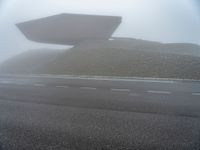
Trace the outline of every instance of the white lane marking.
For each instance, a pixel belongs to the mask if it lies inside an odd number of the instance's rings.
[[[172,84],[176,82],[174,81],[182,81],[182,79],[174,79],[168,78],[170,79],[164,78],[147,78],[137,77],[123,78],[107,76],[78,76],[62,75],[57,75],[45,74],[37,75],[34,74],[26,76],[21,75],[17,75],[20,77],[24,77],[39,78],[47,78],[64,79],[76,79],[91,80],[108,81],[125,81],[142,82],[159,83],[168,83]],[[13,76],[11,75],[6,75],[9,76]],[[17,76],[16,74],[15,76]]]
[[[56,88],[69,88],[69,86],[56,86]]]
[[[133,80],[131,81],[138,82],[143,82],[156,83],[165,83],[174,84],[176,82],[172,81],[168,81],[154,80],[149,80],[145,79],[143,80]]]
[[[159,94],[171,94],[171,92],[169,91],[156,91],[151,90],[147,91],[148,93]]]
[[[6,81],[0,81],[0,84],[6,84],[19,85],[27,85],[24,83],[18,82]]]
[[[90,87],[80,87],[80,89],[91,90],[96,90],[98,88]]]
[[[111,91],[120,92],[130,92],[130,89],[111,89]]]
[[[42,84],[34,84],[34,86],[40,87],[44,87],[46,85]]]
[[[196,96],[200,96],[200,93],[192,93],[192,95]]]

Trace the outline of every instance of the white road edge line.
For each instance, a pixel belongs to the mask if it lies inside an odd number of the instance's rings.
[[[98,88],[90,87],[80,87],[80,89],[91,90],[96,90]]]
[[[13,84],[13,82],[9,81],[0,81],[0,84]]]
[[[19,85],[27,85],[24,83],[18,82],[6,81],[0,81],[0,84],[6,84]]]
[[[156,91],[151,90],[147,91],[148,93],[159,94],[171,94],[171,92],[169,91]]]
[[[192,93],[192,95],[196,96],[200,96],[200,93]]]
[[[111,91],[120,92],[130,92],[130,89],[111,89]]]
[[[62,75],[58,75],[44,74],[38,75],[32,74],[27,77],[29,77],[36,78],[34,77],[39,78],[43,77],[48,78],[65,79],[76,79],[91,80],[108,81],[125,81],[142,82],[159,83],[168,83],[172,84],[176,82],[177,81],[182,81],[182,79],[178,79],[164,78],[147,78],[137,77],[127,78],[123,78],[107,76],[76,76]],[[16,76],[23,77],[23,75],[14,75]],[[11,74],[10,76],[12,76]],[[9,74],[8,75],[9,77]]]

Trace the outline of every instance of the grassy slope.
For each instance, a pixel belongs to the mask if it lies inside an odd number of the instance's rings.
[[[57,74],[57,73],[62,74],[73,74],[96,75],[100,75],[129,76],[155,77],[176,78],[189,78],[200,79],[200,58],[198,57],[164,53],[141,51],[136,51],[116,49],[107,49],[85,50],[77,50],[72,50],[61,56],[55,61],[44,68],[41,73],[49,73],[49,72]]]
[[[107,42],[109,41],[100,41],[89,43],[85,43],[69,50],[65,52],[48,51],[48,50],[33,51],[27,52],[21,55],[7,61],[0,66],[1,72],[8,73],[35,73],[58,74],[66,74],[89,75],[126,76],[158,77],[171,78],[181,78],[200,79],[200,57],[197,57],[200,49],[197,45],[187,44],[164,44],[153,42],[138,40],[122,39],[118,40]]]
[[[42,70],[43,67],[44,69],[46,65],[56,60],[62,53],[54,50],[47,49],[43,49],[41,50],[30,50],[16,56],[7,60],[0,65],[0,72],[9,73],[39,73],[39,70]]]

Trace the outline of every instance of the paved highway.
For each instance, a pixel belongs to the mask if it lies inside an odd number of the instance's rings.
[[[109,149],[114,150],[119,149],[126,150],[143,149],[154,150],[158,149],[195,150],[200,150],[200,82],[194,81],[169,80],[149,79],[133,79],[93,78],[66,76],[35,76],[31,75],[27,76],[0,75],[0,150],[4,150],[27,149],[31,150],[60,149],[78,149],[82,150],[93,149]]]

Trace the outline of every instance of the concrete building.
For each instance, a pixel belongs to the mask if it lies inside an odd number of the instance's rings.
[[[17,24],[17,26],[23,33],[27,38],[27,39],[38,42],[43,43],[59,44],[66,45],[75,45],[82,42],[90,40],[106,40],[110,39],[112,35],[117,28],[121,22],[121,17],[115,16],[106,16],[94,15],[72,14],[61,14],[53,16],[52,16],[39,19],[25,22]]]

